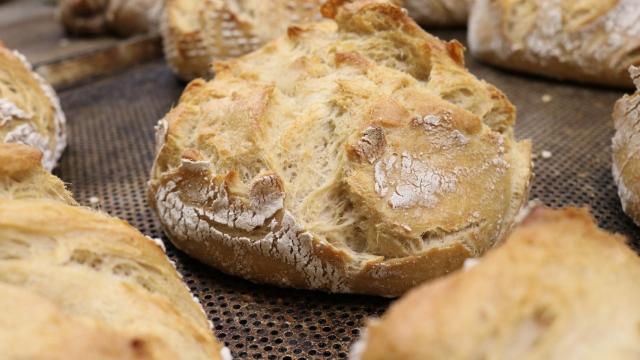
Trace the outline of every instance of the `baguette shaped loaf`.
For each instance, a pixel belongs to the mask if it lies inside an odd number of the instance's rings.
[[[530,142],[516,142],[512,135],[513,107],[499,91],[469,74],[462,64],[462,49],[457,42],[445,43],[426,33],[398,7],[387,3],[360,1],[346,4],[328,3],[322,11],[335,19],[310,25],[290,27],[287,35],[244,57],[217,64],[214,81],[195,80],[187,87],[178,104],[157,126],[158,153],[152,172],[149,193],[150,201],[171,240],[186,253],[225,272],[260,282],[292,287],[397,296],[416,284],[459,268],[467,257],[479,256],[503,238],[527,195],[531,173]]]
[[[17,295],[9,291],[9,295],[29,297],[48,304],[48,309],[32,309],[36,311],[57,312],[62,319],[71,319],[64,327],[69,331],[83,331],[86,325],[90,328],[87,336],[95,336],[96,347],[80,343],[73,346],[86,346],[85,358],[93,358],[94,352],[99,356],[106,346],[103,342],[109,340],[96,336],[93,332],[103,332],[112,338],[114,351],[135,355],[134,359],[220,359],[222,348],[212,336],[209,323],[200,305],[195,301],[160,247],[123,221],[83,208],[46,200],[0,200],[0,283],[13,289],[20,288]],[[64,332],[37,332],[41,337],[28,339],[38,346],[23,348],[8,340],[18,335],[4,333],[17,331],[3,326],[0,332],[0,353],[11,359],[21,359],[32,350],[46,352],[67,347],[60,342],[75,341]],[[13,307],[9,306],[2,317],[11,317]],[[29,330],[35,324],[27,322],[20,325]],[[56,326],[54,318],[48,326]]]
[[[55,92],[32,68],[25,58],[18,52],[9,50],[0,44],[0,142],[23,143],[39,149],[44,155],[42,159],[43,166],[49,171],[53,169],[66,146],[65,117]]]
[[[612,140],[613,160],[612,170],[614,179],[618,187],[618,192],[624,211],[633,219],[636,224],[640,224],[640,126],[640,69],[632,66],[630,73],[638,89],[635,94],[625,96],[616,103],[613,113],[613,119],[616,132]]]
[[[289,24],[320,18],[319,7],[324,0],[167,0],[161,24],[166,59],[178,76],[184,80],[191,80],[198,77],[206,77],[211,75],[213,60],[220,60],[238,56],[251,52],[266,42],[285,33]]]
[[[560,210],[537,209],[513,232],[502,246],[490,252],[474,266],[415,289],[390,307],[382,319],[369,321],[365,337],[353,348],[352,360],[396,359],[496,359],[619,359],[637,359],[640,349],[638,327],[640,316],[637,305],[640,298],[640,259],[624,242],[624,238],[598,229],[587,210],[569,209]]]
[[[408,10],[410,16],[415,19],[417,23],[426,26],[453,26],[466,25],[470,10],[473,0],[400,0],[399,3]]]
[[[23,144],[15,143],[0,143],[0,199],[48,199],[65,203],[72,205],[77,205],[70,192],[66,189],[64,184],[60,179],[46,171],[42,166],[42,154],[39,150]]]
[[[162,0],[59,0],[59,13],[60,19],[67,32],[74,35],[94,35],[113,34],[125,37],[141,34],[157,32],[160,16],[162,12]]]
[[[612,86],[631,87],[632,83],[626,73],[629,66],[640,64],[640,3],[635,0],[479,0],[474,3],[469,24],[469,44],[472,55],[490,63],[510,69],[561,79]]]

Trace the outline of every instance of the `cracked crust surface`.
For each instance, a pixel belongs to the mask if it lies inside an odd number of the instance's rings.
[[[360,1],[341,5],[334,1],[322,8],[325,15],[336,18],[311,25],[289,27],[288,34],[241,58],[217,64],[214,81],[195,80],[187,87],[178,105],[157,126],[158,151],[149,188],[150,201],[171,240],[186,253],[226,272],[255,281],[293,287],[396,296],[417,284],[460,267],[465,258],[478,256],[503,238],[522,204],[526,201],[531,173],[530,143],[516,141],[512,134],[514,108],[499,91],[469,74],[462,64],[462,51],[458,42],[445,43],[421,30],[400,8],[389,4]]]
[[[288,25],[320,18],[319,7],[325,0],[168,0],[162,17],[161,28],[167,61],[177,75],[184,80],[191,80],[198,77],[207,77],[211,75],[213,61],[236,57],[251,52],[272,39],[285,33]]]
[[[0,330],[0,353],[15,358],[78,358],[177,359],[219,359],[222,348],[212,336],[209,322],[198,302],[193,299],[188,289],[160,247],[123,221],[83,208],[52,201],[32,200],[0,200],[0,297],[9,303],[2,312],[10,314],[16,326]],[[35,308],[29,307],[29,315],[25,314],[24,301],[41,305]],[[25,321],[18,321],[13,315],[20,316]],[[33,345],[17,346],[26,341]]]
[[[77,204],[70,193],[65,187],[64,183],[58,178],[52,175],[42,167],[42,153],[38,150],[27,145],[10,143],[0,143],[0,199],[48,199],[73,205]]]
[[[404,359],[636,359],[640,351],[638,326],[640,319],[637,303],[640,292],[640,259],[626,244],[622,236],[613,235],[598,228],[587,210],[570,208],[559,210],[537,208],[516,228],[503,245],[484,256],[476,265],[415,289],[395,303],[380,320],[370,320],[366,332],[367,336],[355,348],[359,354],[352,360]]]
[[[42,164],[49,172],[54,168],[66,145],[65,118],[55,91],[34,71],[24,56],[17,52],[9,50],[0,44],[0,142],[27,144],[38,149],[43,153]]]
[[[630,70],[631,77],[638,89],[634,94],[625,96],[616,103],[613,113],[613,119],[616,132],[612,140],[613,161],[612,170],[613,176],[618,188],[618,193],[624,210],[633,220],[636,224],[640,224],[640,101],[640,69],[633,66]]]
[[[472,54],[480,59],[501,67],[566,80],[623,87],[633,86],[626,73],[629,66],[640,64],[640,8],[636,0],[479,0],[474,3],[469,23],[469,45]]]

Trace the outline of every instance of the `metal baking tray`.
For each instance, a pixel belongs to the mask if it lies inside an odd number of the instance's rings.
[[[347,358],[350,346],[360,335],[360,329],[368,317],[381,315],[393,300],[369,296],[337,295],[256,285],[235,277],[230,277],[189,258],[175,249],[164,236],[147,203],[145,193],[148,176],[154,153],[154,124],[176,103],[184,85],[175,78],[163,62],[157,61],[129,70],[124,73],[60,92],[61,101],[69,121],[69,145],[56,172],[70,187],[79,201],[88,206],[98,201],[103,210],[128,221],[150,237],[162,237],[167,245],[168,255],[173,259],[191,289],[201,301],[214,325],[216,336],[230,348],[235,358],[260,359],[290,359]],[[615,101],[624,93],[620,90],[595,88],[549,81],[500,71],[467,59],[468,66],[475,74],[501,88],[518,108],[516,133],[519,138],[530,138],[534,141],[535,171],[531,197],[554,207],[572,204],[590,206],[600,225],[606,229],[628,235],[635,250],[640,249],[638,231],[622,211],[612,179],[610,146],[613,129],[610,115]],[[435,33],[444,39],[465,39],[465,31],[440,31]]]

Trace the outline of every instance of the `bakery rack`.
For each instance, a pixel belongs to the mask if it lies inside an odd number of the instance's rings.
[[[80,203],[89,206],[98,206],[108,213],[126,220],[149,236],[162,238],[167,246],[167,252],[191,289],[200,300],[213,324],[216,336],[227,345],[237,359],[347,359],[350,345],[358,338],[367,317],[380,316],[393,300],[368,296],[336,295],[258,285],[222,273],[199,263],[176,250],[164,236],[146,200],[146,184],[154,153],[154,124],[175,104],[185,84],[177,80],[162,61],[156,60],[115,75],[58,91],[68,119],[69,145],[55,174],[67,182]],[[499,71],[467,58],[467,65],[473,73],[500,88],[518,108],[517,138],[532,138],[534,146],[535,175],[530,197],[556,207],[570,204],[590,206],[601,227],[629,236],[633,249],[640,250],[640,233],[622,211],[610,170],[611,156],[610,146],[613,128],[610,114],[614,103],[624,93],[620,90],[596,88],[556,82]],[[443,39],[466,39],[465,31],[450,30],[433,32]]]

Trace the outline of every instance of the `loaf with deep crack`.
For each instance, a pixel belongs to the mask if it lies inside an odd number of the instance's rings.
[[[66,146],[65,117],[55,92],[32,68],[24,56],[16,51],[11,51],[0,44],[0,142],[17,143],[23,143],[39,149],[43,153],[42,164],[49,172],[53,169]]]
[[[614,126],[616,131],[612,141],[612,152],[613,156],[612,169],[613,177],[616,184],[623,209],[636,224],[640,224],[640,178],[640,73],[640,68],[632,67],[629,72],[638,89],[633,95],[626,95],[617,102],[614,108],[613,115]]]
[[[462,48],[456,41],[446,43],[424,32],[400,7],[373,1],[359,1],[337,5],[333,1],[322,7],[325,15],[334,18],[310,25],[289,27],[287,35],[244,57],[216,64],[216,78],[209,82],[197,79],[188,85],[178,104],[157,126],[157,155],[152,172],[149,191],[150,202],[175,245],[192,256],[226,272],[258,282],[302,288],[396,296],[419,283],[459,268],[467,257],[479,256],[504,237],[527,196],[531,171],[530,142],[517,142],[513,137],[514,108],[497,88],[475,78],[464,68]]]
[[[392,305],[380,320],[370,320],[364,336],[354,347],[351,354],[352,360],[403,359],[409,360],[426,359],[505,359],[636,359],[640,351],[638,328],[640,316],[637,305],[640,298],[640,260],[637,254],[626,245],[623,237],[599,229],[587,210],[570,208],[558,210],[537,208],[516,228],[503,245],[464,270],[417,288]]]
[[[640,64],[640,4],[635,0],[478,0],[473,4],[469,25],[469,45],[472,55],[487,62],[510,69],[565,80],[624,87],[633,86],[626,73],[629,66]]]

